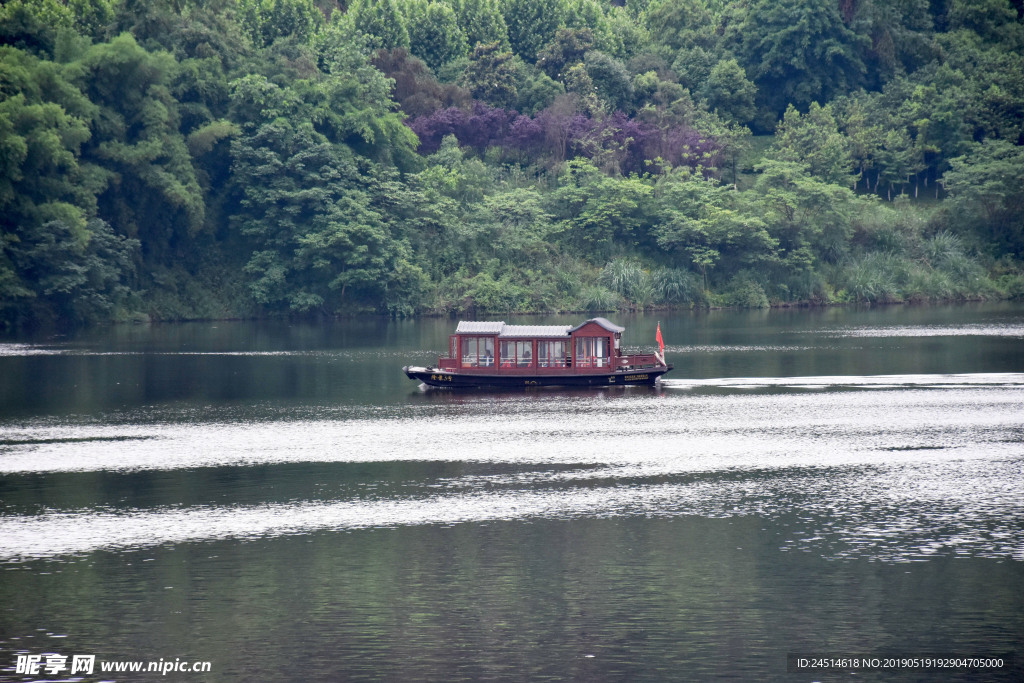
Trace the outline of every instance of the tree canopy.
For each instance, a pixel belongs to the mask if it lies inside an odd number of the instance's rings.
[[[1024,290],[1024,10],[1011,0],[966,1],[655,0],[621,3],[592,0],[68,0],[9,0],[0,5],[0,325],[236,316],[474,311],[488,313],[685,305],[761,305],[784,302],[898,301],[1020,295]]]

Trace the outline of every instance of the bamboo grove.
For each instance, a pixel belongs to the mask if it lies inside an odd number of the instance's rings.
[[[303,315],[549,312],[635,308],[926,301],[1024,296],[1024,2],[1005,0],[353,0],[8,0],[0,3],[0,328],[122,321]]]

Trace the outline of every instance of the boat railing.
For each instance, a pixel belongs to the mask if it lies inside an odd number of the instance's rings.
[[[616,367],[622,369],[635,369],[655,367],[660,365],[660,364],[655,354],[636,354],[632,355],[625,355],[616,357]]]
[[[661,366],[660,362],[655,354],[634,354],[600,359],[600,364],[582,361],[574,367],[588,369],[594,369],[610,367],[616,370],[625,370],[651,368]],[[464,363],[460,359],[444,358],[439,358],[437,367],[444,371],[456,371],[463,367],[492,367],[493,360],[489,359],[491,363],[483,362],[476,366]],[[573,367],[568,360],[560,361],[547,363],[539,362],[537,367],[546,368],[566,368]],[[510,364],[505,369],[525,369],[525,366]]]

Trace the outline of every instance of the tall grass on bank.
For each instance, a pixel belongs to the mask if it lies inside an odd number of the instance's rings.
[[[841,289],[836,295],[839,300],[875,303],[891,303],[907,301],[928,301],[982,299],[996,297],[999,292],[977,259],[965,253],[961,240],[956,235],[943,231],[927,239],[910,243],[888,244],[888,249],[866,253],[851,259],[841,266],[835,278]]]

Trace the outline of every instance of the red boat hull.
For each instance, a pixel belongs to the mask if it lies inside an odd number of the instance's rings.
[[[524,375],[469,373],[433,368],[407,366],[402,369],[410,379],[418,380],[431,387],[464,388],[486,387],[491,388],[523,388],[547,386],[580,387],[645,385],[652,385],[664,374],[672,369],[672,364],[640,369],[610,371],[605,373],[578,373],[540,374]]]

